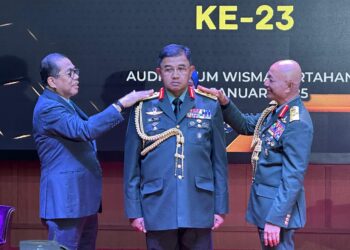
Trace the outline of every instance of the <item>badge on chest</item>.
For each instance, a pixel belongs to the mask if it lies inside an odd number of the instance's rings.
[[[185,115],[189,118],[200,119],[211,119],[211,111],[207,109],[190,109],[188,113]]]
[[[269,134],[277,141],[279,140],[285,129],[285,125],[286,126],[282,121],[278,120],[273,124],[272,124],[270,128],[268,130]]]

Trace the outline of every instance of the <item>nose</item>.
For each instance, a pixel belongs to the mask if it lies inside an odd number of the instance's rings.
[[[269,79],[267,77],[264,82],[264,86],[267,87],[269,86]]]
[[[172,75],[173,78],[178,78],[179,77],[179,73],[178,69],[174,69],[174,71]]]

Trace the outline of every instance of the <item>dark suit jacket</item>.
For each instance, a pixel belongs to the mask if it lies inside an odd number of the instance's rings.
[[[247,221],[263,229],[266,222],[285,228],[300,228],[304,226],[306,221],[306,210],[304,186],[304,176],[308,166],[308,162],[312,143],[313,133],[313,125],[309,114],[299,97],[288,103],[289,107],[288,111],[281,117],[279,117],[281,113],[277,112],[265,121],[261,129],[260,137],[262,140],[262,148],[259,157],[255,179],[251,187],[251,192],[246,217]],[[256,124],[261,114],[242,114],[236,106],[231,102],[227,108],[223,111],[225,123],[227,123],[240,134],[252,135]],[[291,119],[291,116],[295,118],[295,111],[292,115],[291,109],[299,110],[299,119],[295,120]]]
[[[96,155],[95,139],[103,133],[111,129],[123,120],[121,114],[112,106],[107,107],[104,111],[89,117],[73,103],[74,109],[70,104],[57,94],[46,88],[43,93],[39,98],[35,107],[33,117],[33,134],[41,164],[40,195],[40,217],[45,219],[64,218],[77,218],[94,214],[98,212],[101,202],[102,174],[99,162]]]
[[[182,228],[212,228],[214,214],[224,214],[228,212],[227,163],[222,114],[218,102],[213,99],[197,94],[193,100],[187,93],[181,108],[178,119],[176,119],[167,95],[161,100],[157,98],[144,101],[142,112],[144,132],[149,135],[155,135],[178,126],[185,138],[184,151],[184,179],[179,179],[174,175],[176,139],[174,136],[163,142],[143,158],[140,154],[143,144],[135,129],[135,111],[131,112],[126,138],[124,163],[125,207],[128,218],[144,217],[146,230],[164,230]],[[202,119],[191,118],[187,115],[196,112],[192,109],[200,109],[211,115]]]

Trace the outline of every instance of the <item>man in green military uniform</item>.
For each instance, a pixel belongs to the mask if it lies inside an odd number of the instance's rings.
[[[215,97],[199,92],[188,86],[189,79],[194,68],[191,62],[190,50],[186,47],[181,45],[172,44],[163,48],[159,56],[159,64],[157,71],[161,77],[164,87],[152,97],[146,99],[137,106],[131,114],[127,131],[124,163],[125,209],[132,226],[138,230],[146,233],[146,240],[148,249],[212,249],[211,230],[220,226],[224,220],[224,216],[228,211],[227,160],[226,155],[222,113],[218,102]]]
[[[293,234],[295,229],[303,227],[306,221],[306,209],[304,187],[304,176],[307,169],[313,134],[313,127],[311,119],[299,96],[299,90],[302,74],[299,64],[292,60],[283,60],[275,63],[271,66],[264,84],[267,91],[267,96],[271,101],[270,106],[261,113],[255,115],[251,114],[242,114],[238,108],[227,98],[222,90],[199,88],[218,97],[223,111],[225,122],[240,134],[253,135],[252,147],[253,151],[252,155],[253,177],[249,202],[246,215],[246,220],[258,227],[262,249],[294,249]]]

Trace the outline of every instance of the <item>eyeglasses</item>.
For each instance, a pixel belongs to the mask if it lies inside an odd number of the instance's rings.
[[[189,67],[181,66],[177,68],[167,67],[161,68],[165,74],[171,75],[175,73],[176,72],[181,75],[185,74],[186,72],[187,74],[188,68]]]
[[[75,78],[74,77],[75,74],[79,76],[80,72],[81,71],[77,68],[71,68],[73,69],[68,69],[66,73],[60,74],[55,75],[56,77],[62,75],[67,75],[71,78]]]

